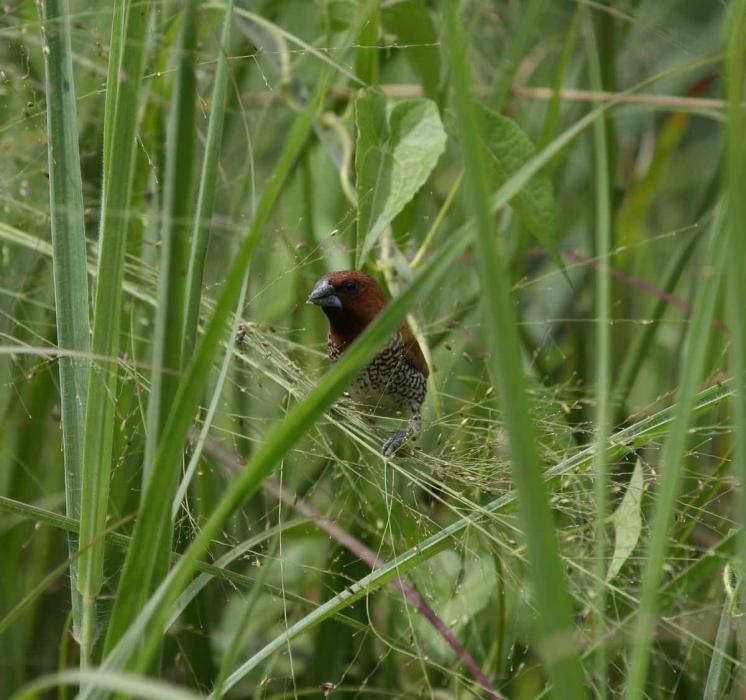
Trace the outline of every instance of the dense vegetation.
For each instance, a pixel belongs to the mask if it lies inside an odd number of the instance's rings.
[[[742,104],[746,3],[631,0],[616,2],[365,0],[162,0],[10,0],[0,11],[0,695],[23,697],[351,697],[740,697],[743,693],[737,532],[746,510],[739,486],[746,464],[746,391],[734,378],[746,371],[746,226]],[[420,439],[385,461],[379,451],[392,422],[369,418],[342,392],[406,318],[433,369]],[[325,356],[325,316],[303,302],[324,272],[353,267],[375,274],[394,301],[333,369]]]

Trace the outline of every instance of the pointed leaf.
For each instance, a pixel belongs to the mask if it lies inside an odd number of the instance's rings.
[[[426,181],[445,148],[446,135],[435,103],[427,99],[414,99],[396,103],[377,93],[369,91],[356,100],[356,122],[358,131],[356,161],[358,205],[358,249],[357,268],[362,265],[384,229],[402,210]]]
[[[536,155],[536,149],[526,133],[511,119],[486,108],[482,108],[482,119],[484,126],[484,137],[491,167],[499,186]],[[551,181],[545,175],[537,174],[528,180],[524,186],[515,196],[510,203],[524,224],[557,261],[559,259],[556,223],[556,207]]]
[[[615,535],[615,542],[613,555],[607,571],[606,581],[611,580],[618,574],[624,564],[636,547],[642,530],[641,502],[644,485],[641,461],[638,459],[625,494],[618,508],[609,518],[614,525]]]

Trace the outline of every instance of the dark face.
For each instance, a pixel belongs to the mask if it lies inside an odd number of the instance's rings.
[[[330,320],[332,335],[346,342],[353,340],[383,308],[386,304],[386,298],[381,288],[373,278],[361,272],[353,270],[328,273],[315,284],[306,302],[320,306]]]
[[[348,278],[337,281],[336,285],[328,276],[321,279],[315,284],[313,289],[307,300],[307,303],[312,303],[326,309],[351,309],[355,306],[356,300],[361,294],[363,286],[359,280],[354,278]]]

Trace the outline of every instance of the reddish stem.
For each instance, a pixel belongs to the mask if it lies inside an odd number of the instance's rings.
[[[264,490],[278,498],[302,515],[314,520],[316,526],[374,570],[379,569],[383,563],[376,553],[365,544],[346,531],[335,521],[325,517],[311,504],[295,497],[271,477],[264,481]],[[411,583],[399,576],[391,580],[391,584],[400,591],[406,601],[430,623],[459,657],[473,677],[480,683],[490,698],[497,700],[501,698],[475,661],[453,632],[427,603],[422,596]]]
[[[691,316],[693,310],[690,304],[683,299],[660,288],[640,278],[626,273],[616,268],[608,267],[609,273],[627,285],[637,288],[662,300],[683,311],[686,315]],[[571,260],[595,269],[599,267],[598,261],[583,255],[571,249],[563,249],[560,254]],[[716,329],[726,334],[730,334],[730,330],[722,321],[716,319],[712,322]]]

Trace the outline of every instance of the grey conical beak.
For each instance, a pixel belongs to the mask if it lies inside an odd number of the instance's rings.
[[[324,277],[316,283],[307,300],[307,303],[315,304],[323,307],[342,308],[342,302],[336,294],[335,288]]]

